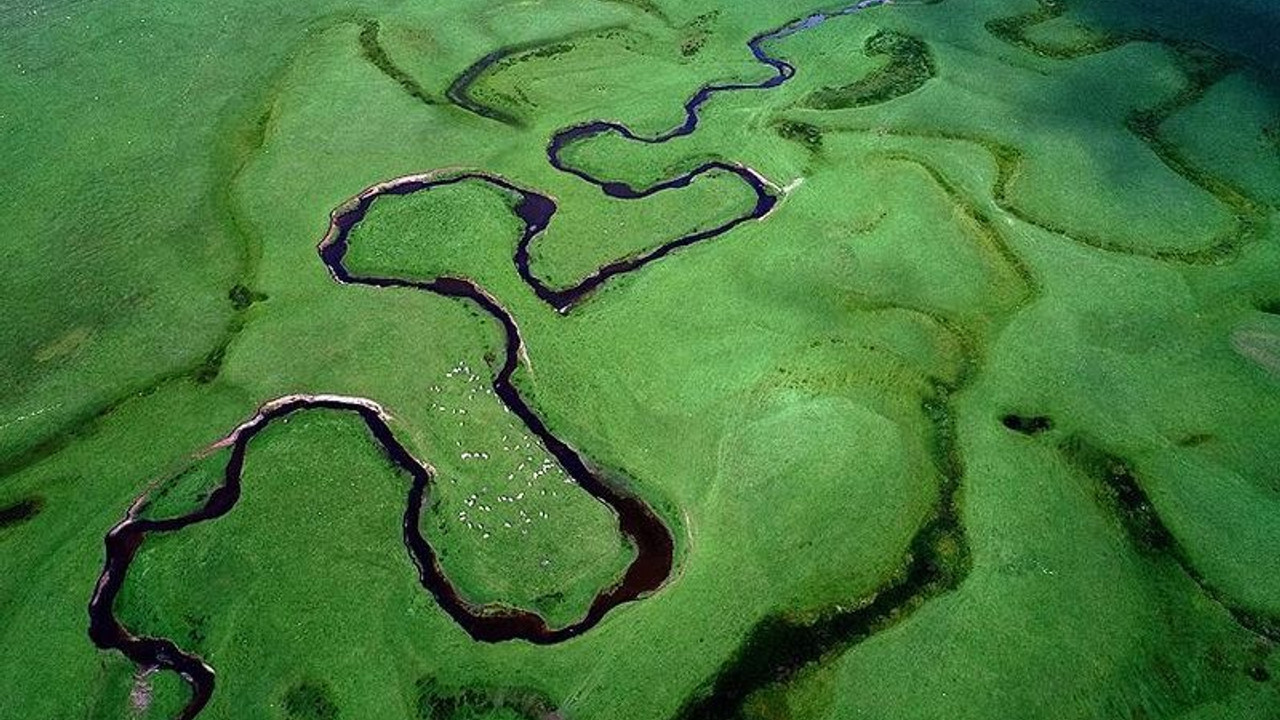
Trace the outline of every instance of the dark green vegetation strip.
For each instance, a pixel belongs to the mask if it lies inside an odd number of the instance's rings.
[[[583,37],[623,29],[622,26],[610,26],[593,30],[571,33],[558,37],[508,45],[487,54],[465,69],[451,84],[446,93],[450,102],[463,109],[478,115],[521,130],[528,125],[524,120],[508,110],[483,102],[472,95],[472,88],[484,73],[503,63],[551,56],[572,50],[574,41]]]
[[[1171,551],[1175,546],[1175,541],[1137,481],[1129,464],[1118,457],[1110,454],[1081,436],[1076,435],[1067,438],[1059,445],[1059,449],[1067,459],[1087,476],[1097,481],[1094,488],[1096,499],[1116,519],[1140,551],[1147,554]]]
[[[1038,43],[1028,37],[1027,31],[1033,26],[1065,15],[1069,7],[1065,0],[1041,0],[1039,9],[1031,13],[989,21],[985,27],[998,38],[1041,57],[1068,60],[1115,49],[1128,43],[1145,42],[1162,44],[1177,56],[1186,77],[1186,84],[1179,92],[1154,107],[1135,111],[1125,120],[1127,128],[1146,144],[1171,170],[1212,195],[1235,215],[1235,226],[1204,248],[1192,251],[1139,251],[1099,237],[1071,233],[1054,224],[1033,218],[1008,203],[1004,191],[1009,175],[1002,172],[1003,182],[997,184],[997,199],[1007,211],[1033,224],[1092,246],[1110,251],[1197,264],[1208,264],[1228,261],[1236,255],[1241,247],[1261,237],[1269,222],[1265,204],[1249,196],[1243,189],[1228,181],[1194,166],[1179,149],[1159,132],[1160,126],[1173,115],[1201,101],[1212,86],[1243,66],[1243,61],[1202,43],[1173,39],[1151,31],[1132,31],[1100,35],[1095,39],[1068,45]],[[1019,153],[1008,147],[1003,154]]]
[[[543,720],[560,716],[556,714],[557,706],[545,695],[535,690],[523,688],[508,688],[475,686],[459,688],[446,687],[429,677],[422,677],[415,682],[416,698],[416,717],[422,720],[460,720],[487,717],[500,713],[502,717],[513,717],[525,720]]]
[[[44,509],[44,499],[36,494],[0,507],[0,529],[17,526],[25,523],[37,516]]]
[[[961,216],[968,221],[979,246],[984,252],[994,255],[1001,266],[1012,272],[1016,277],[1021,289],[1016,306],[1021,307],[1031,300],[1040,290],[1039,282],[1029,267],[1012,249],[992,218],[940,172],[925,160],[905,153],[890,153],[887,158],[911,163],[922,169],[945,194]]]
[[[936,64],[928,44],[918,38],[889,30],[881,30],[867,39],[864,48],[867,57],[886,56],[889,63],[854,82],[843,86],[822,88],[808,95],[801,104],[806,107],[823,110],[854,108],[883,103],[918,90],[937,73]]]
[[[626,6],[634,8],[644,13],[651,15],[669,26],[671,21],[668,15],[662,9],[659,5],[652,0],[601,0],[602,2]]]
[[[158,377],[149,382],[129,390],[99,407],[88,410],[71,419],[60,429],[38,440],[23,450],[0,460],[0,478],[15,474],[57,453],[76,441],[90,437],[98,431],[101,422],[132,400],[151,395],[166,387],[177,383],[193,381],[200,384],[207,384],[215,380],[220,373],[227,349],[245,326],[246,320],[243,313],[237,313],[231,320],[218,344],[202,358]]]
[[[155,378],[150,382],[128,390],[98,407],[86,410],[65,423],[63,427],[41,438],[22,450],[0,460],[0,478],[15,474],[56,454],[74,442],[91,437],[100,428],[100,423],[130,401],[136,398],[149,396],[169,385],[185,381],[208,382],[215,377],[221,366],[222,357],[234,334],[238,333],[242,326],[236,322],[229,327],[228,335],[221,339],[217,347],[204,357],[199,360]]]
[[[1040,9],[1032,13],[988,21],[986,28],[999,38],[1039,56],[1067,60],[1111,50],[1132,42],[1149,42],[1165,44],[1178,58],[1188,81],[1178,93],[1153,107],[1132,112],[1126,120],[1128,129],[1151,148],[1152,152],[1172,171],[1213,196],[1234,214],[1234,226],[1202,249],[1190,250],[1143,250],[1103,237],[1074,231],[1061,223],[1036,216],[1016,205],[1009,197],[1009,187],[1020,172],[1026,155],[1017,147],[974,135],[931,130],[912,131],[884,128],[820,128],[804,122],[786,121],[774,125],[779,136],[799,142],[814,152],[820,151],[823,131],[840,130],[885,133],[903,137],[971,142],[985,148],[997,162],[997,176],[992,189],[993,201],[1005,212],[1043,230],[1104,251],[1192,264],[1213,264],[1231,261],[1244,246],[1262,237],[1269,224],[1267,206],[1231,182],[1195,166],[1184,154],[1158,131],[1169,117],[1201,101],[1211,87],[1241,67],[1240,60],[1203,44],[1165,38],[1156,33],[1136,31],[1109,35],[1075,45],[1045,45],[1027,38],[1026,31],[1032,26],[1062,16],[1068,10],[1065,1],[1042,0]]]
[[[921,529],[912,544],[909,559],[891,585],[858,609],[851,611],[842,619],[835,616],[804,625],[776,618],[757,628],[741,654],[752,656],[752,644],[759,640],[759,646],[766,651],[778,644],[791,642],[784,631],[795,631],[801,636],[795,643],[795,652],[784,649],[774,652],[774,665],[755,671],[748,667],[739,674],[749,681],[773,682],[779,661],[787,669],[844,647],[896,622],[929,598],[959,584],[969,567],[967,545],[955,511],[955,488],[962,470],[954,448],[954,430],[949,399],[963,383],[958,382],[950,386],[942,386],[923,406],[934,423],[939,455],[938,466],[946,469],[951,488],[944,493],[944,501],[938,515]],[[794,139],[821,149],[821,131],[809,124],[795,129]],[[1115,507],[1130,507],[1141,516],[1144,496],[1126,492],[1115,492]],[[297,707],[328,707],[321,703],[306,703],[308,697],[324,697],[315,693],[302,692]],[[1017,417],[1015,424],[1034,431],[1040,418]],[[215,378],[224,346],[209,358]],[[1000,161],[1001,175],[1006,183],[1011,173]],[[461,715],[449,709],[446,715],[434,712],[427,717]],[[243,307],[232,297],[238,309],[247,309],[252,300]],[[749,657],[745,661],[748,665],[755,660]],[[547,52],[557,51],[554,45]]]
[[[1039,56],[1060,59],[1073,59],[1114,49],[1130,41],[1124,36],[1110,34],[1098,35],[1095,39],[1081,41],[1073,45],[1053,45],[1037,42],[1029,38],[1027,33],[1032,27],[1066,15],[1068,8],[1065,0],[1039,0],[1039,7],[1032,12],[990,20],[984,25],[990,33],[1007,42]]]
[[[948,332],[962,349],[962,361],[956,378],[949,382],[934,378],[932,393],[922,400],[921,409],[932,426],[932,460],[942,479],[937,510],[913,537],[904,565],[879,592],[849,608],[832,608],[813,621],[803,622],[779,615],[770,616],[755,627],[735,655],[700,692],[687,700],[677,716],[678,720],[718,720],[739,715],[752,694],[767,687],[789,681],[807,666],[827,661],[872,636],[904,620],[930,600],[957,589],[969,574],[973,561],[960,513],[959,499],[965,468],[957,443],[953,398],[967,388],[981,363],[979,341],[975,334],[938,313],[902,305],[869,303],[858,309],[869,311],[896,309],[918,313]],[[1014,294],[1013,310],[1029,304],[1040,293],[1040,283],[1011,248],[992,220],[935,168],[916,158],[894,155],[888,159],[909,162],[923,168],[966,220],[977,245],[1000,260],[1018,289]]]
[[[1169,167],[1193,183],[1211,192],[1210,188],[1231,187],[1231,193],[1214,196],[1235,210],[1234,200],[1239,199],[1247,206],[1247,214],[1236,214],[1236,227],[1228,231],[1205,247],[1193,250],[1159,250],[1137,249],[1125,243],[1073,230],[1059,222],[1035,216],[1017,205],[1010,197],[1009,188],[1020,173],[1026,158],[1022,149],[999,141],[972,134],[932,130],[908,130],[880,127],[826,126],[818,132],[844,132],[872,133],[912,139],[941,140],[970,143],[984,148],[995,159],[997,172],[992,188],[993,202],[1004,212],[1029,224],[1087,246],[1113,253],[1188,264],[1215,264],[1227,262],[1236,257],[1242,248],[1262,236],[1268,225],[1265,204],[1250,198],[1234,186],[1185,162]]]
[[[413,98],[427,105],[439,104],[439,100],[431,96],[412,75],[395,64],[379,41],[380,23],[375,20],[366,20],[361,25],[359,40],[362,56],[385,75],[394,81]]]
[[[36,440],[23,449],[0,460],[0,479],[15,474],[57,453],[74,442],[92,436],[99,429],[101,421],[135,398],[148,396],[170,385],[192,381],[204,384],[216,379],[227,349],[246,326],[250,305],[267,299],[267,295],[251,290],[257,275],[260,253],[260,240],[238,208],[232,192],[236,181],[254,155],[265,143],[272,121],[270,98],[277,92],[285,63],[275,71],[265,91],[245,101],[231,105],[219,124],[225,128],[217,134],[220,140],[213,154],[216,180],[210,187],[216,188],[212,198],[217,218],[240,242],[236,281],[228,292],[228,298],[237,312],[229,319],[221,335],[204,357],[137,383],[97,406],[84,410],[63,423],[62,427]],[[328,26],[323,22],[307,32],[319,32]],[[332,22],[346,22],[342,17]]]
[[[969,381],[969,371],[952,384],[935,382],[934,394],[923,401],[921,408],[934,426],[933,443],[934,462],[942,477],[939,506],[933,517],[921,527],[911,542],[905,565],[881,591],[850,608],[838,607],[829,610],[812,622],[799,622],[782,615],[770,616],[755,626],[731,660],[721,668],[709,686],[687,700],[676,716],[678,720],[719,720],[740,715],[745,702],[755,692],[793,678],[806,666],[825,661],[909,617],[929,600],[956,589],[967,576],[972,565],[970,549],[959,514],[958,497],[964,469],[956,444],[951,397]]]
[[[1211,599],[1227,610],[1241,626],[1274,642],[1280,640],[1280,618],[1271,617],[1236,606],[1211,586],[1190,561],[1184,549],[1164,523],[1146,492],[1142,487],[1130,463],[1110,453],[1088,438],[1073,434],[1058,444],[1058,449],[1069,462],[1094,482],[1094,493],[1099,503],[1117,522],[1137,549],[1145,555],[1169,557]]]
[[[1162,42],[1179,58],[1188,82],[1180,92],[1154,107],[1132,113],[1125,123],[1170,169],[1215,196],[1236,214],[1236,227],[1207,248],[1193,251],[1137,251],[1103,238],[1074,234],[1066,228],[1031,216],[1010,202],[1008,188],[1020,171],[1025,154],[1016,147],[985,138],[959,133],[862,128],[856,130],[913,138],[959,141],[980,145],[996,159],[997,173],[992,192],[996,205],[1009,214],[1044,229],[1100,249],[1188,263],[1214,263],[1233,258],[1244,245],[1259,237],[1265,227],[1266,207],[1235,186],[1190,164],[1176,147],[1161,136],[1158,128],[1168,117],[1200,101],[1210,87],[1239,67],[1235,60],[1207,46],[1165,39],[1154,35],[1109,36],[1073,47],[1044,47],[1029,41],[1024,34],[1028,27],[1065,13],[1063,3],[1045,3],[1038,12],[987,24],[993,33],[1040,56],[1069,59],[1109,50],[1134,41]],[[919,597],[931,597],[964,578],[950,569],[940,549],[963,537],[955,517],[954,488],[947,488],[941,516],[924,527],[914,543],[906,574],[860,609],[808,625],[796,625],[782,618],[773,618],[754,633],[737,658],[721,672],[710,692],[685,708],[681,717],[704,718],[731,716],[741,708],[749,686],[761,687],[793,677],[801,665],[822,661],[902,617],[920,603]],[[1137,548],[1146,555],[1170,557],[1209,597],[1229,611],[1240,625],[1273,641],[1280,637],[1280,621],[1231,604],[1196,572],[1178,542],[1164,524],[1127,463],[1074,436],[1061,444],[1062,454],[1096,482],[1098,501],[1111,513]],[[821,150],[823,133],[835,129],[787,120],[773,126],[781,137],[801,143],[814,152]],[[1039,435],[1053,430],[1053,421],[1045,416],[1008,413],[1000,419],[1006,428],[1026,435]],[[955,188],[925,162],[901,154],[897,158],[918,163],[962,207],[966,205]],[[985,232],[1000,237],[992,220],[970,203],[965,211]],[[1027,269],[1003,243],[1003,253],[1033,293],[1038,291]],[[945,440],[948,404],[926,402]],[[1262,312],[1280,312],[1280,301],[1263,301],[1258,306]],[[1264,682],[1269,674],[1260,664],[1250,669],[1251,678]],[[782,664],[770,665],[760,657],[782,658]],[[967,564],[967,548],[960,546],[963,553],[954,556]],[[920,566],[922,556],[933,568],[923,572]]]

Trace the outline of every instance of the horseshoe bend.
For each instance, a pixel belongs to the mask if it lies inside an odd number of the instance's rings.
[[[1,77],[10,263],[0,413],[0,718],[541,719],[1280,718],[1280,223],[1280,13],[1261,0],[1107,3],[1100,0],[868,0],[846,4],[644,0],[319,3],[275,1],[167,8],[67,2],[0,9],[9,61]]]

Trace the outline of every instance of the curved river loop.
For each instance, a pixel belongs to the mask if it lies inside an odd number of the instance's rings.
[[[756,194],[756,204],[747,212],[715,227],[672,240],[642,254],[607,263],[570,288],[551,288],[529,269],[530,244],[551,223],[557,207],[552,198],[487,172],[429,173],[398,178],[372,186],[332,212],[329,229],[318,248],[320,257],[337,283],[416,290],[472,302],[500,324],[505,332],[505,360],[491,383],[496,394],[582,488],[617,514],[620,530],[638,552],[619,582],[597,594],[583,618],[569,625],[552,629],[538,613],[512,608],[479,607],[465,600],[449,582],[430,544],[421,533],[419,520],[435,473],[432,467],[412,455],[396,438],[385,410],[373,400],[332,395],[291,395],[272,401],[214,446],[232,448],[222,482],[196,511],[173,518],[151,519],[139,516],[147,495],[140,496],[105,538],[106,560],[88,607],[90,638],[100,650],[117,650],[141,667],[175,671],[190,685],[192,696],[178,718],[194,718],[204,709],[214,692],[215,672],[204,660],[179,648],[172,640],[135,635],[116,618],[115,605],[135,555],[149,535],[173,533],[232,511],[241,494],[243,468],[249,441],[271,423],[301,410],[322,409],[356,413],[389,459],[412,478],[402,525],[404,542],[424,588],[471,637],[482,642],[521,640],[537,644],[561,643],[590,629],[615,607],[653,593],[667,581],[673,568],[674,544],[670,530],[645,502],[607,481],[588,459],[549,429],[510,381],[524,354],[523,339],[513,316],[479,284],[462,277],[439,277],[425,281],[354,275],[344,264],[350,233],[363,219],[376,199],[385,195],[406,195],[468,180],[486,182],[519,198],[512,210],[525,225],[513,259],[520,276],[541,300],[564,315],[613,277],[641,269],[679,249],[723,235],[744,222],[765,218],[778,202],[765,177],[743,164],[709,161],[677,177],[643,188],[602,180],[564,162],[560,155],[567,146],[608,132],[631,141],[655,145],[696,131],[702,106],[718,93],[774,89],[795,75],[795,67],[767,53],[765,44],[817,26],[828,20],[892,2],[888,0],[863,0],[839,10],[815,13],[754,37],[747,44],[754,57],[775,72],[762,82],[704,85],[684,104],[685,120],[678,126],[653,137],[639,136],[621,122],[593,121],[559,130],[552,136],[546,151],[550,165],[596,186],[607,196],[619,199],[638,199],[687,186],[706,172],[729,172],[741,178]]]

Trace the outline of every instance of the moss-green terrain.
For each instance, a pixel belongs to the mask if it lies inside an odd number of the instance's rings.
[[[1256,720],[1280,715],[1280,58],[1280,13],[1264,0],[947,0],[871,7],[758,43],[796,72],[778,87],[717,93],[699,108],[696,130],[653,144],[605,131],[567,145],[558,160],[595,180],[646,188],[713,161],[757,172],[776,203],[768,213],[610,279],[565,313],[547,305],[517,272],[518,196],[477,180],[376,199],[350,235],[345,265],[354,275],[425,282],[443,276],[470,278],[512,315],[524,344],[512,382],[540,419],[610,483],[651,508],[674,538],[674,568],[663,584],[566,642],[477,641],[424,590],[402,532],[410,482],[353,414],[311,409],[273,422],[249,442],[238,504],[224,516],[144,540],[113,610],[132,633],[167,638],[217,671],[205,719],[832,719]],[[740,175],[721,169],[639,200],[619,199],[548,162],[548,143],[560,129],[605,119],[649,139],[686,122],[685,102],[704,85],[761,84],[774,74],[747,46],[765,33],[838,6],[816,2],[606,1],[120,3],[24,2],[0,10],[0,136],[9,274],[0,306],[0,718],[177,718],[191,695],[183,678],[91,643],[86,609],[104,564],[103,538],[123,517],[175,518],[199,509],[226,480],[228,434],[276,397],[320,393],[375,400],[399,442],[433,471],[419,528],[460,597],[489,613],[517,607],[569,627],[623,577],[637,553],[610,506],[589,495],[493,391],[509,338],[476,303],[419,290],[337,283],[316,252],[334,210],[371,185],[412,174],[486,172],[555,200],[555,217],[529,244],[529,272],[551,288],[573,287],[597,269],[750,214],[758,197]]]

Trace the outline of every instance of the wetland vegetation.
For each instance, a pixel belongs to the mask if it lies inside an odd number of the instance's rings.
[[[657,0],[196,4],[164,8],[126,3],[21,3],[0,13],[8,60],[0,85],[10,260],[0,382],[0,717],[538,719],[1132,718],[1246,720],[1280,715],[1280,224],[1280,90],[1274,44],[1259,40],[1280,18],[1266,1],[1036,0],[779,4]]]

